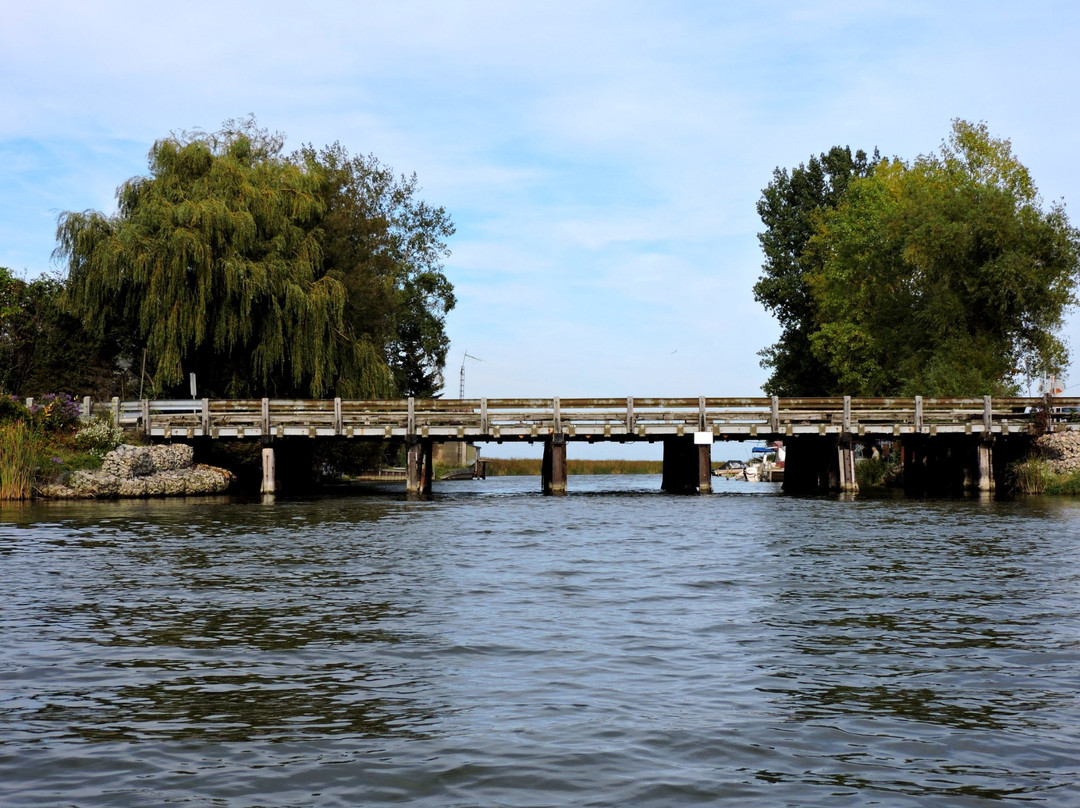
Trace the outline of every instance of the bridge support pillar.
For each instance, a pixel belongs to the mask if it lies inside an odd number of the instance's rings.
[[[544,494],[551,495],[561,495],[567,492],[566,449],[565,434],[557,434],[545,439],[542,466],[542,489]]]
[[[425,495],[431,495],[433,488],[433,477],[434,473],[433,454],[434,441],[430,440],[421,441],[423,470],[422,479],[421,492]]]
[[[432,494],[433,472],[433,440],[417,440],[413,439],[408,445],[407,455],[406,491],[408,495],[415,496]]]
[[[856,457],[856,449],[850,437],[842,440],[838,448],[839,474],[839,490],[843,493],[857,493],[859,489],[855,471]]]
[[[978,469],[977,490],[981,492],[993,492],[995,489],[995,483],[993,465],[993,447],[991,441],[980,441],[977,447]]]
[[[276,467],[274,447],[268,442],[263,444],[262,451],[262,472],[261,493],[272,495],[276,493]]]
[[[698,456],[698,484],[697,489],[699,493],[712,493],[711,444],[697,444]]]
[[[701,490],[703,473],[706,492],[711,491],[711,467],[711,447],[707,445],[696,445],[692,436],[667,438],[663,442],[663,472],[661,489],[669,493],[693,493]]]
[[[838,450],[835,438],[825,436],[801,435],[785,438],[786,458],[782,488],[785,493],[801,495],[823,494],[839,489],[841,484],[840,469],[842,449]],[[851,478],[854,481],[854,450],[851,454],[852,465]]]

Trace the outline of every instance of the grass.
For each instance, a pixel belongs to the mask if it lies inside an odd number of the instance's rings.
[[[34,479],[36,443],[34,432],[20,420],[0,425],[0,500],[22,500],[29,499]]]
[[[567,474],[572,476],[577,475],[604,474],[658,474],[662,472],[662,460],[593,460],[567,459]],[[487,476],[540,476],[542,461],[538,459],[487,459]]]
[[[1052,470],[1048,462],[1044,458],[1034,457],[1013,464],[1009,467],[1011,487],[1015,493],[1026,495],[1060,495],[1073,496],[1080,495],[1080,470],[1069,473],[1059,473]]]

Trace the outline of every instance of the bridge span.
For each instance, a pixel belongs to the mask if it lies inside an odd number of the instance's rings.
[[[854,473],[856,451],[863,446],[898,441],[904,452],[905,480],[912,485],[992,491],[1001,468],[994,465],[995,447],[1011,457],[1036,434],[1047,431],[1080,430],[1080,422],[1069,421],[1069,412],[1080,409],[1080,398],[900,398],[856,398],[700,397],[678,398],[573,398],[360,400],[210,399],[119,401],[108,404],[114,423],[156,440],[260,440],[264,448],[264,490],[274,491],[274,445],[284,440],[319,439],[383,441],[400,440],[408,445],[407,489],[418,494],[431,490],[433,444],[437,442],[544,442],[543,489],[546,493],[566,492],[566,445],[576,441],[663,442],[665,491],[711,491],[711,445],[717,441],[783,441],[787,449],[786,490],[798,493],[857,490]],[[82,404],[87,415],[93,407],[88,399]]]

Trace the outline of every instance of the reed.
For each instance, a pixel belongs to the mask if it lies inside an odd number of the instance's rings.
[[[0,500],[24,500],[30,498],[34,473],[35,443],[34,432],[20,420],[0,425]]]
[[[567,474],[571,476],[578,475],[607,474],[658,474],[662,472],[662,460],[597,460],[567,459]],[[538,459],[487,459],[487,476],[540,476],[542,461]]]
[[[1047,461],[1041,458],[1035,457],[1014,463],[1010,468],[1010,474],[1013,490],[1017,493],[1028,495],[1039,495],[1046,493],[1055,482],[1056,475],[1052,472]]]

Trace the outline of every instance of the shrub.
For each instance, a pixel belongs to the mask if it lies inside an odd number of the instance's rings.
[[[44,432],[59,432],[73,427],[77,421],[80,413],[78,405],[68,393],[49,393],[34,401],[30,411],[34,424]]]
[[[0,395],[0,423],[16,421],[29,421],[31,416],[30,412],[23,403],[13,396]]]
[[[74,444],[76,448],[94,455],[99,458],[103,458],[108,452],[114,449],[122,442],[123,436],[122,430],[107,421],[99,420],[78,430],[74,437]]]

